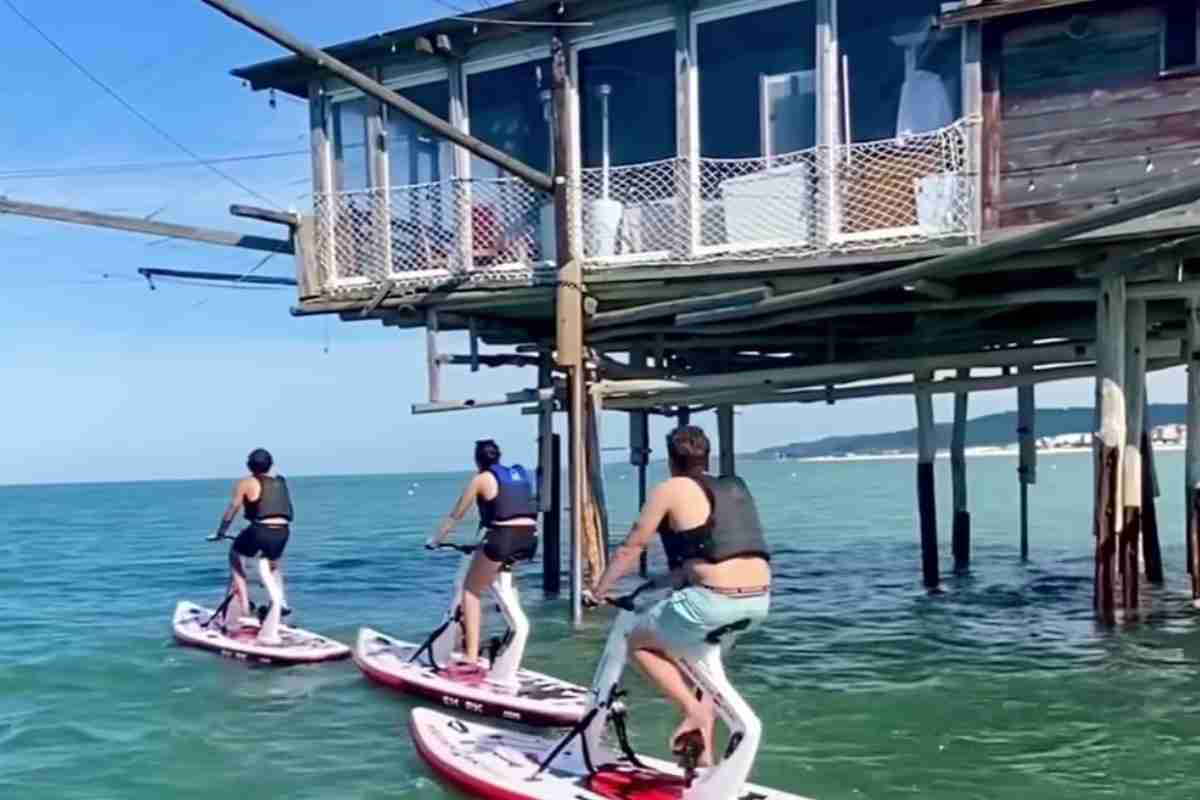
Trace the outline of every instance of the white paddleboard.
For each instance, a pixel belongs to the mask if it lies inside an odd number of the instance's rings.
[[[486,671],[467,677],[455,677],[431,667],[424,656],[416,662],[409,661],[420,645],[395,639],[372,629],[363,628],[359,631],[353,655],[354,661],[369,678],[381,684],[457,710],[533,725],[570,727],[580,720],[586,710],[588,695],[587,688],[528,670],[518,670],[516,686],[488,681]]]
[[[623,759],[607,765],[601,765],[594,775],[588,770],[576,738],[543,773],[534,778],[540,764],[559,741],[548,737],[521,733],[462,720],[432,709],[418,708],[411,713],[410,731],[418,752],[441,777],[473,796],[487,800],[676,800],[682,797],[685,787],[682,770],[671,762],[638,756],[645,768],[638,768]],[[728,800],[807,800],[801,796],[755,785],[747,785],[739,796]]]
[[[280,645],[264,645],[256,640],[260,622],[255,618],[242,618],[240,630],[228,635],[215,623],[207,627],[203,624],[213,616],[214,609],[205,608],[187,601],[180,601],[176,607],[173,619],[173,634],[180,643],[213,651],[226,656],[264,664],[294,664],[313,663],[344,658],[350,655],[350,647],[309,631],[284,625],[279,626]]]

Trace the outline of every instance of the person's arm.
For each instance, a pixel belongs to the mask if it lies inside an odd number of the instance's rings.
[[[220,523],[214,538],[219,539],[223,537],[237,515],[243,507],[245,494],[245,480],[240,480],[235,485],[231,499],[222,515]]]
[[[593,588],[594,598],[601,599],[607,595],[615,583],[637,565],[641,553],[651,541],[670,506],[672,491],[668,483],[658,485],[652,494],[624,542],[616,549],[603,574]]]
[[[426,546],[432,548],[438,546],[447,538],[454,528],[464,517],[475,501],[479,491],[479,486],[482,475],[476,475],[468,484],[449,514],[442,522],[439,527],[438,532],[427,541]]]

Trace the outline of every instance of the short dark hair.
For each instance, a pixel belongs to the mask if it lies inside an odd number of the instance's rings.
[[[254,474],[265,474],[271,470],[273,463],[273,459],[270,453],[265,449],[261,448],[257,448],[250,453],[247,459],[247,468]]]
[[[696,426],[689,425],[677,428],[668,435],[666,440],[668,457],[671,464],[677,471],[691,475],[702,473],[708,469],[711,446],[708,438],[702,429]]]
[[[481,471],[489,469],[493,465],[499,463],[501,456],[501,452],[498,445],[493,439],[477,440],[475,444],[474,458],[477,466]]]

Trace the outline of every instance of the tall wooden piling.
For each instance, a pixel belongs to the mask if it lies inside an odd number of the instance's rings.
[[[679,426],[682,427],[687,426],[691,424],[691,410],[690,406],[680,406],[677,410],[677,421]]]
[[[1020,557],[1022,562],[1027,561],[1029,557],[1029,487],[1036,483],[1036,416],[1035,389],[1033,385],[1018,387],[1018,422],[1019,462],[1018,469],[1020,496]],[[1020,371],[1025,373],[1032,372],[1032,367],[1023,367]]]
[[[1123,474],[1121,464],[1126,435],[1123,378],[1125,355],[1126,293],[1124,277],[1107,275],[1101,279],[1097,308],[1097,361],[1096,406],[1098,421],[1098,433],[1095,446],[1095,474],[1094,533],[1096,541],[1094,583],[1094,608],[1103,622],[1115,622],[1115,561],[1119,536],[1124,520],[1121,486]]]
[[[952,547],[955,572],[964,572],[969,569],[970,555],[970,516],[967,499],[966,465],[965,450],[969,393],[964,392],[954,394],[954,416],[951,441],[950,455],[953,501],[953,514]],[[957,375],[960,380],[967,380],[970,376],[970,369],[959,369]]]
[[[1118,542],[1118,559],[1122,581],[1122,601],[1127,610],[1137,608],[1143,514],[1143,471],[1141,447],[1144,432],[1146,352],[1146,301],[1134,298],[1127,300],[1126,309],[1124,371],[1124,385],[1126,412],[1123,489],[1122,493],[1123,513],[1122,529]]]
[[[547,506],[543,511],[542,523],[543,569],[543,591],[548,594],[558,594],[561,590],[561,513],[562,509],[561,496],[562,468],[561,459],[561,437],[557,434],[551,434],[546,468],[549,475],[549,494]]]
[[[635,513],[639,514],[645,504],[646,494],[647,467],[649,460],[648,414],[644,411],[634,411],[629,414],[630,434],[630,464],[637,468],[638,494],[637,509]],[[640,555],[639,568],[639,573],[642,577],[646,577],[648,573],[648,564],[647,553],[644,549]]]
[[[917,373],[915,378],[919,385],[915,395],[917,416],[918,461],[917,466],[917,494],[919,515],[923,581],[926,588],[932,590],[938,588],[940,580],[938,554],[934,465],[936,453],[936,445],[932,397],[928,385],[933,376],[931,372]]]
[[[1200,301],[1194,298],[1188,300],[1187,319],[1186,357],[1188,370],[1185,468],[1186,476],[1185,498],[1187,519],[1187,550],[1188,570],[1192,577],[1194,603],[1200,602],[1200,522],[1197,508],[1200,503],[1200,427]]]
[[[734,422],[735,418],[733,405],[722,405],[717,408],[719,448],[719,471],[721,475],[736,475],[735,441]]]
[[[1156,504],[1157,488],[1156,472],[1154,464],[1154,452],[1147,413],[1141,439],[1142,489],[1142,551],[1145,564],[1145,575],[1148,582],[1155,585],[1162,585],[1165,581],[1161,550]]]

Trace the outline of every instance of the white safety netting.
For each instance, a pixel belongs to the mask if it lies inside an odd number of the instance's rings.
[[[967,174],[967,122],[927,134],[833,148],[823,147],[767,158],[690,160],[678,157],[644,164],[582,170],[578,186],[569,192],[587,269],[612,268],[643,263],[692,263],[801,257],[901,248],[966,236],[975,230],[974,177]],[[317,262],[326,292],[370,287],[386,282],[427,284],[441,280],[528,280],[536,268],[551,267],[555,249],[555,222],[551,198],[514,179],[452,179],[435,183],[376,190],[320,195],[315,198]]]

